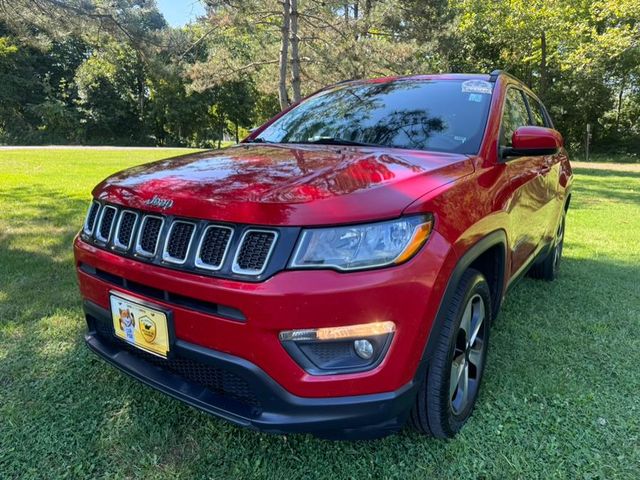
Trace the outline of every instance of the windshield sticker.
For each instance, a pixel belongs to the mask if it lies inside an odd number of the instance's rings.
[[[478,103],[482,102],[482,95],[477,93],[470,93],[468,99],[468,101],[473,102],[478,102]]]
[[[492,94],[492,83],[482,80],[469,80],[462,83],[462,92],[465,93]]]

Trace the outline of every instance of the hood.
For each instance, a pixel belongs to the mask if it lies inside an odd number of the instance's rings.
[[[102,200],[129,207],[173,215],[222,221],[263,225],[320,225],[370,221],[396,217],[411,203],[431,190],[473,171],[471,161],[463,155],[381,148],[308,145],[243,144],[223,150],[203,152],[138,166],[115,174],[96,187],[94,196]]]

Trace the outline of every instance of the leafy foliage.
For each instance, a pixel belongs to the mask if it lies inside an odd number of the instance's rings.
[[[344,79],[443,71],[490,71],[500,67],[519,77],[543,98],[569,145],[576,150],[583,144],[587,122],[592,126],[596,148],[632,151],[640,149],[640,3],[636,0],[498,0],[490,3],[470,0],[355,0],[303,0],[283,2],[279,0],[206,0],[207,14],[184,28],[169,28],[152,0],[0,0],[0,143],[71,143],[212,146],[224,137],[236,138],[276,113],[283,106],[302,95]],[[283,21],[283,5],[290,5],[289,20]],[[281,53],[284,38],[288,49]]]

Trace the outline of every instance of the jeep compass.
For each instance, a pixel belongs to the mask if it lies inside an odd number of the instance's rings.
[[[86,343],[97,355],[143,383],[198,408],[236,424],[268,432],[309,432],[324,438],[373,438],[395,432],[408,421],[420,431],[440,438],[453,437],[469,418],[476,402],[485,367],[491,327],[510,286],[524,274],[549,281],[557,277],[563,244],[565,220],[571,194],[572,172],[561,138],[543,104],[529,88],[508,74],[498,71],[488,75],[426,75],[345,82],[322,89],[267,122],[237,146],[222,150],[201,152],[143,165],[111,175],[94,189],[86,220],[74,243],[77,273],[88,327]]]

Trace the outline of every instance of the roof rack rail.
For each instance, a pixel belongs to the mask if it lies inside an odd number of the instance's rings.
[[[515,76],[504,70],[498,69],[494,69],[490,74],[489,82],[493,82],[497,81],[497,80],[500,75],[504,75],[520,83],[524,83],[524,82]]]
[[[495,82],[499,76],[500,75],[504,73],[507,73],[502,70],[498,69],[494,69],[490,74],[489,82]]]

